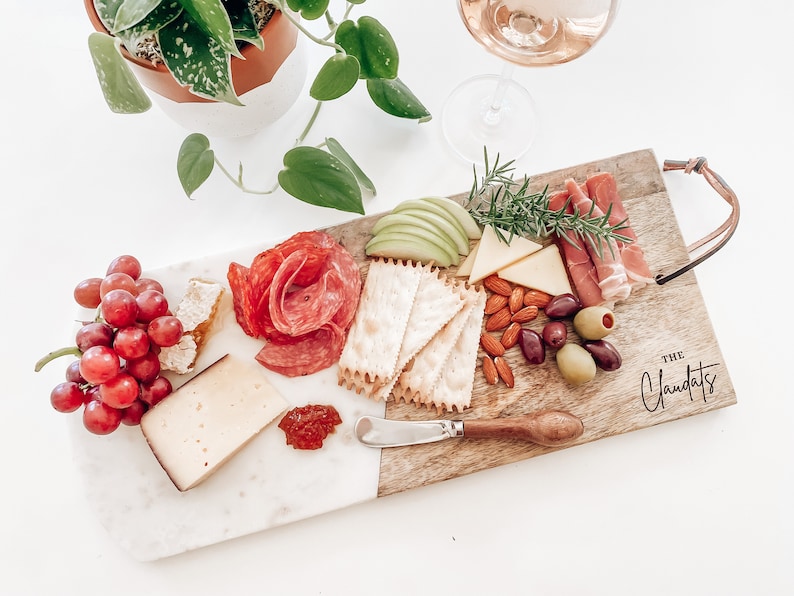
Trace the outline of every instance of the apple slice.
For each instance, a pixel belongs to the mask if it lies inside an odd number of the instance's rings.
[[[444,209],[459,222],[470,240],[476,240],[481,238],[482,232],[477,222],[465,208],[457,202],[447,197],[427,197],[423,199],[433,203]]]
[[[440,231],[435,231],[409,224],[403,224],[395,223],[381,228],[372,240],[376,242],[381,240],[407,237],[411,238],[418,237],[434,244],[444,251],[448,256],[451,263],[456,264],[461,261],[455,244],[447,235]]]
[[[372,238],[365,247],[365,253],[370,256],[409,260],[425,263],[433,262],[440,267],[448,267],[454,264],[445,251],[437,245],[418,236],[405,235],[397,234],[382,238],[378,236]]]
[[[447,216],[443,216],[430,210],[419,208],[406,208],[397,212],[393,212],[391,215],[405,214],[422,219],[432,224],[436,230],[440,230],[450,238],[454,244],[458,253],[464,256],[469,254],[469,242],[468,238],[457,222],[453,225]]]
[[[439,218],[446,220],[451,227],[455,229],[455,233],[450,235],[454,237],[466,237],[467,252],[462,254],[468,254],[468,236],[466,231],[456,217],[452,216],[446,209],[426,199],[415,199],[401,202],[393,209],[393,213],[409,211],[408,212],[422,211],[428,214],[432,214]]]

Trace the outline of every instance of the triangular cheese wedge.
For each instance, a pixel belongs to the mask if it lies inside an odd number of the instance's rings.
[[[502,241],[491,226],[485,226],[477,251],[477,257],[474,262],[469,279],[469,283],[475,283],[500,270],[540,250],[543,246],[523,237],[513,236],[509,244]],[[501,231],[506,239],[511,235],[506,231]]]
[[[510,282],[529,288],[542,291],[554,296],[572,292],[566,269],[558,248],[555,244],[551,244],[542,250],[498,271],[498,276]]]
[[[456,273],[456,277],[468,277],[471,273],[475,262],[479,247],[479,241],[471,249],[469,254],[461,264],[458,269]]]

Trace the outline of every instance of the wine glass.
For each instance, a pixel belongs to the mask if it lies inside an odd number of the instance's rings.
[[[501,73],[476,76],[462,83],[449,96],[442,110],[441,123],[443,134],[452,149],[467,162],[482,163],[485,148],[496,149],[508,159],[517,159],[528,151],[536,136],[537,120],[533,98],[527,90],[512,78],[515,66],[546,66],[562,64],[583,55],[607,32],[615,17],[620,0],[458,0],[461,17],[472,36],[489,51],[505,61]]]

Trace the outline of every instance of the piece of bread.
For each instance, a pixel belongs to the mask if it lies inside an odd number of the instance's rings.
[[[225,290],[224,286],[218,282],[197,278],[191,278],[174,314],[183,323],[184,335],[176,345],[161,349],[159,356],[161,369],[175,372],[179,374],[184,374],[192,371],[194,367],[199,354],[206,341],[216,315]]]

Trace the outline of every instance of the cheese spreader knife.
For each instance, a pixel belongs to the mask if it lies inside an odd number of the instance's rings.
[[[524,440],[544,446],[555,447],[564,445],[577,439],[582,435],[584,428],[581,419],[567,412],[556,410],[543,410],[528,415],[512,417],[485,419],[413,421],[393,420],[369,416],[360,417],[355,424],[355,435],[360,442],[370,447],[381,448],[421,444],[453,438],[488,438]]]

